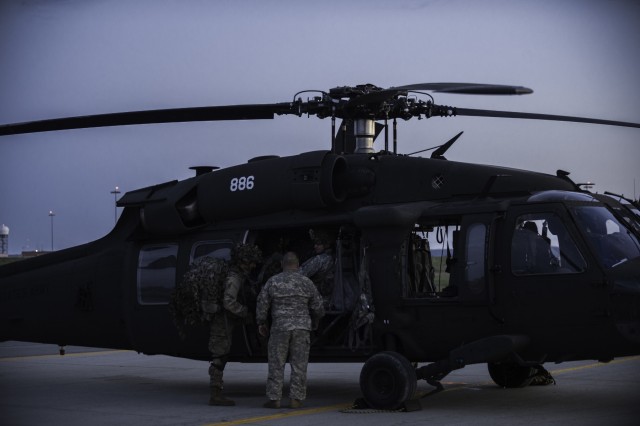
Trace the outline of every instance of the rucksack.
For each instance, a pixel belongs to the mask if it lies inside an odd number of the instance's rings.
[[[203,256],[192,263],[189,269],[180,280],[171,296],[170,309],[181,336],[184,337],[184,326],[201,324],[210,320],[215,306],[221,309],[222,299],[224,292],[224,284],[228,271],[228,265],[225,260],[207,256]]]

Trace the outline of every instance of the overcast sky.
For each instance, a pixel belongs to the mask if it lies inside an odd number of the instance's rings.
[[[384,87],[416,83],[453,81],[521,85],[534,89],[532,95],[504,97],[435,94],[436,102],[452,106],[571,115],[640,122],[640,7],[638,1],[504,0],[295,1],[61,0],[0,0],[0,124],[78,115],[161,108],[289,101],[297,91],[369,83]],[[190,165],[229,166],[263,154],[287,155],[330,147],[330,121],[315,118],[279,117],[275,120],[131,126],[0,137],[0,222],[10,227],[9,252],[51,248],[50,210],[54,211],[54,249],[61,249],[93,240],[106,234],[114,224],[114,186],[126,191],[191,176]],[[640,130],[593,125],[486,118],[458,117],[402,122],[399,130],[400,152],[411,152],[439,145],[463,129],[464,134],[446,155],[451,160],[494,164],[555,174],[557,168],[569,171],[575,182],[594,181],[598,192],[607,190],[637,197],[640,193]]]

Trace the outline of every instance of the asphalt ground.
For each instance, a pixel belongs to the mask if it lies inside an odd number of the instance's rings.
[[[386,412],[351,409],[352,404],[360,395],[358,380],[362,364],[310,364],[308,375],[308,397],[302,409],[263,409],[267,365],[230,363],[225,372],[225,394],[237,402],[235,407],[208,407],[208,363],[163,356],[147,356],[128,351],[67,347],[65,356],[59,355],[57,346],[15,342],[0,343],[0,425],[83,425],[227,425],[416,425],[420,424],[451,425],[578,425],[640,426],[640,356],[617,359],[607,364],[588,361],[545,365],[557,381],[555,385],[508,389],[499,388],[491,381],[485,365],[470,366],[452,373],[443,380],[445,391],[429,393],[435,389],[423,381],[419,382],[419,391],[426,395],[420,399],[421,410],[409,412]]]

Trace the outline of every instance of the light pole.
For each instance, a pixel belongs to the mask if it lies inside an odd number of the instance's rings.
[[[51,225],[51,251],[55,250],[54,249],[54,230],[53,219],[55,215],[55,213],[54,212],[50,210],[48,216],[49,214]]]
[[[116,186],[114,190],[109,192],[112,194],[114,194],[114,224],[117,223],[117,195],[121,193],[118,186]]]

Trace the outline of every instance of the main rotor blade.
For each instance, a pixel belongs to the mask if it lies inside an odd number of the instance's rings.
[[[519,112],[501,111],[475,109],[461,108],[454,108],[454,115],[459,116],[495,117],[504,118],[511,118],[555,121],[572,122],[598,124],[605,125],[620,126],[625,127],[640,128],[640,124],[638,123],[616,121],[570,116],[544,114]]]
[[[389,89],[412,91],[418,91],[423,90],[444,93],[466,94],[477,95],[515,95],[530,94],[534,91],[529,88],[521,86],[487,84],[467,83],[422,83],[395,87]]]
[[[204,121],[239,120],[273,119],[275,113],[286,113],[290,108],[290,104],[255,104],[249,105],[213,106],[139,111],[82,116],[0,125],[0,136],[18,134],[63,130],[100,127],[147,124]]]

